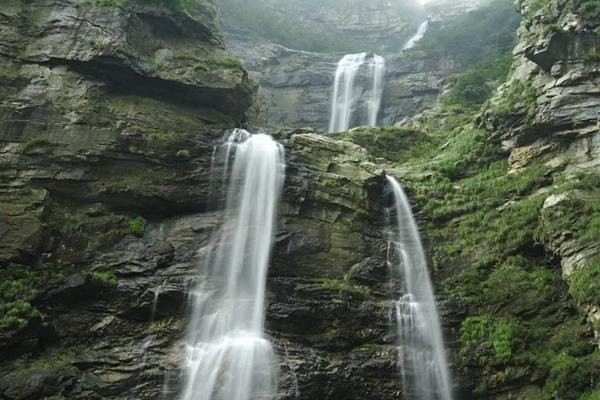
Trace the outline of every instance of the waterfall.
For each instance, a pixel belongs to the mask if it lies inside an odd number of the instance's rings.
[[[388,175],[387,179],[393,193],[396,221],[389,224],[391,229],[390,240],[391,251],[395,256],[395,272],[402,274],[405,293],[394,305],[393,314],[397,322],[399,346],[399,365],[401,369],[405,398],[413,400],[452,400],[449,372],[443,342],[440,323],[425,257],[418,230],[407,197],[398,182]]]
[[[427,31],[429,23],[429,21],[424,21],[426,22],[421,23],[415,35],[414,35],[407,41],[402,50],[403,51],[413,48],[417,42],[421,40],[423,38]]]
[[[191,293],[192,311],[186,342],[186,363],[182,400],[267,400],[275,397],[277,376],[275,354],[263,331],[265,315],[265,287],[279,196],[283,185],[285,167],[283,149],[268,135],[249,135],[246,131],[236,130],[229,137],[226,143],[215,152],[223,169],[217,176],[224,177],[227,187],[225,216],[221,227],[214,235],[204,257],[199,286]]]
[[[374,54],[369,56],[365,53],[345,55],[337,64],[334,82],[329,131],[331,133],[345,131],[352,127],[365,123],[376,126],[379,113],[383,91],[383,85],[385,69],[385,61],[383,57]],[[370,90],[365,106],[360,102],[365,90]],[[368,79],[368,84],[357,83],[358,78]],[[365,118],[361,118],[361,112],[364,108]]]
[[[377,120],[381,104],[383,89],[383,81],[385,70],[385,59],[375,54],[369,63],[370,74],[373,78],[373,83],[368,105],[368,123],[371,127],[377,125]]]

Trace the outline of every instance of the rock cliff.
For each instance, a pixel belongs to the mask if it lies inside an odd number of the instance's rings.
[[[383,170],[393,173],[406,187],[415,208],[432,267],[458,399],[589,400],[598,397],[598,298],[598,220],[598,17],[590,3],[552,1],[521,3],[523,18],[510,77],[491,100],[473,109],[444,102],[395,128],[362,128],[328,138],[307,130],[281,130],[276,134],[286,149],[287,173],[268,285],[267,332],[276,347],[282,374],[279,391],[282,399],[401,399],[394,334],[389,321],[390,301],[401,290],[389,280],[383,222],[385,204]],[[216,28],[214,4],[210,1],[62,0],[21,0],[4,6],[0,13],[0,240],[0,400],[176,399],[178,393],[188,291],[198,279],[198,254],[222,216],[211,195],[210,165],[213,146],[226,130],[257,118],[251,104],[255,88],[240,63],[226,52]],[[324,104],[325,71],[337,60],[330,55],[315,63],[312,55],[267,44],[243,57],[250,71],[268,70],[268,89],[258,95],[273,96],[273,104]],[[413,113],[402,94],[409,88],[422,87],[422,105],[434,101],[439,90],[428,72],[447,68],[417,56],[389,62],[389,73],[399,79],[387,88],[396,103],[385,106],[389,124]],[[323,111],[305,107],[302,115],[278,117],[284,106],[271,114],[272,121],[317,125]],[[423,84],[403,81],[423,72]]]

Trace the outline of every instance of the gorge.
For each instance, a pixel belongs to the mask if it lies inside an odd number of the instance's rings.
[[[446,1],[270,0],[14,0],[0,6],[0,400],[269,400],[276,399],[595,400],[600,395],[599,142],[599,14],[597,0]],[[336,68],[346,54],[356,58],[354,80],[341,70],[336,84]],[[329,129],[336,100],[349,116],[347,125]]]

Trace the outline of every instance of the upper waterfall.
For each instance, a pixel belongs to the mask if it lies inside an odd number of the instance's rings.
[[[422,244],[416,223],[407,197],[399,183],[392,176],[387,176],[388,183],[391,188],[394,200],[393,211],[396,217],[396,221],[390,221],[390,236],[388,260],[393,257],[395,272],[400,273],[403,279],[405,294],[394,305],[394,312],[397,322],[399,341],[399,363],[402,373],[404,394],[407,399],[416,400],[452,400],[450,377],[443,341],[439,318]]]
[[[216,149],[215,158],[219,159],[222,170],[212,172],[228,186],[224,220],[220,228],[214,235],[203,260],[201,282],[192,294],[192,311],[187,340],[187,360],[182,400],[233,400],[270,399],[275,396],[277,378],[275,356],[270,342],[264,337],[265,289],[279,196],[283,186],[285,165],[282,146],[277,143],[268,135],[252,135],[242,130],[235,130],[228,138],[225,144]]]
[[[329,133],[345,131],[352,127],[363,124],[376,125],[381,105],[384,84],[385,66],[385,61],[383,57],[373,54],[359,53],[345,55],[337,64],[334,82],[329,130]],[[365,96],[366,100],[361,101]]]
[[[413,48],[417,42],[421,40],[425,35],[427,31],[429,25],[429,21],[427,20],[420,24],[420,25],[416,33],[407,41],[402,50],[404,51]]]

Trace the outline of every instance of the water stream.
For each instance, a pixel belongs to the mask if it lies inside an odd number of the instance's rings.
[[[419,41],[424,37],[427,31],[429,25],[429,21],[424,21],[426,22],[421,23],[416,33],[407,41],[402,50],[403,51],[413,48],[416,44]]]
[[[186,361],[182,400],[266,400],[275,397],[277,376],[277,360],[270,342],[264,333],[266,278],[272,244],[276,212],[284,178],[284,155],[282,147],[267,135],[251,135],[242,130],[236,130],[228,138],[225,144],[215,152],[215,157],[226,157],[220,160],[221,170],[212,172],[224,178],[227,185],[225,216],[221,227],[214,235],[202,262],[199,286],[191,292],[191,314],[186,343]]]
[[[387,179],[393,195],[394,205],[391,215],[395,215],[396,219],[388,222],[391,229],[388,256],[391,267],[403,278],[404,293],[394,304],[392,314],[397,324],[399,347],[399,363],[403,381],[404,398],[412,400],[453,400],[449,372],[438,313],[423,248],[417,226],[407,197],[399,183],[392,177],[388,176]]]
[[[383,93],[385,69],[385,61],[383,57],[373,54],[359,53],[345,55],[337,64],[334,82],[329,131],[330,133],[346,131],[350,128],[363,124],[376,125],[378,119]]]

